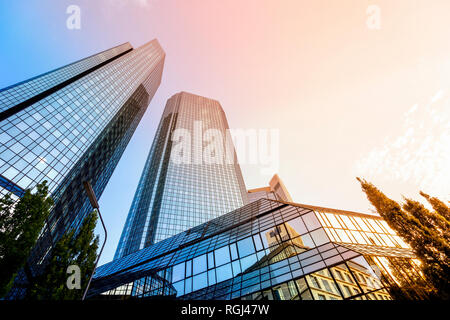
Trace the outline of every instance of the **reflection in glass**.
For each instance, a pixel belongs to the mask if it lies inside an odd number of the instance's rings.
[[[216,267],[224,264],[230,262],[230,255],[229,251],[228,246],[226,246],[215,250],[214,254],[215,256]]]

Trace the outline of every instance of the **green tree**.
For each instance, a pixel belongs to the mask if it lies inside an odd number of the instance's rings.
[[[449,222],[445,217],[449,209],[445,204],[436,198],[432,198],[422,193],[421,193],[430,203],[433,207],[435,211],[431,211],[426,208],[419,202],[405,198],[405,203],[402,205],[390,199],[386,196],[371,183],[361,179],[357,178],[361,185],[362,189],[366,194],[368,199],[376,209],[380,216],[383,217],[391,228],[396,231],[403,240],[410,245],[415,254],[422,264],[422,271],[427,284],[428,288],[419,288],[427,292],[429,297],[445,299],[449,299],[450,295],[449,286],[450,274],[449,253],[450,255],[449,236]]]
[[[40,300],[80,300],[82,297],[90,276],[93,270],[97,254],[99,239],[94,233],[95,227],[97,223],[97,213],[94,211],[85,218],[78,233],[73,230],[66,232],[55,245],[52,251],[52,257],[42,274],[34,279],[30,287],[27,291],[27,299]],[[67,273],[68,267],[74,265],[80,267],[80,275],[81,289],[69,289],[67,285],[67,280],[71,274]]]
[[[81,299],[91,274],[94,270],[94,266],[97,254],[99,239],[94,233],[97,220],[97,213],[94,211],[85,218],[77,235],[74,230],[67,232],[63,236],[55,245],[52,251],[52,257],[42,274],[34,279],[30,287],[27,291],[27,299],[40,300],[77,300]],[[73,265],[78,266],[80,270],[81,289],[69,289],[67,285],[67,280],[71,274],[67,273],[68,267]]]
[[[0,298],[8,292],[12,285],[17,272],[24,266],[31,250],[36,241],[53,204],[52,199],[48,197],[48,189],[46,180],[36,186],[36,192],[32,193],[30,190],[26,190],[24,195],[16,203],[9,194],[0,199]]]

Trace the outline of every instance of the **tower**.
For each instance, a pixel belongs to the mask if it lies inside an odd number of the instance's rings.
[[[225,114],[219,102],[215,100],[184,92],[180,92],[174,95],[168,100],[146,162],[114,258],[119,258],[167,238],[233,210],[247,203],[247,195],[241,171],[231,142],[226,139],[228,126]]]
[[[54,205],[45,225],[29,258],[29,264],[34,271],[48,255],[53,244],[69,229],[77,230],[85,217],[92,209],[83,187],[83,181],[90,181],[97,197],[101,195],[129,141],[160,84],[163,69],[165,54],[157,40],[153,40],[136,49],[126,43],[4,89],[0,90],[0,194],[12,193],[16,200],[23,196],[26,189],[32,189],[44,180],[48,182],[49,192],[54,201]]]

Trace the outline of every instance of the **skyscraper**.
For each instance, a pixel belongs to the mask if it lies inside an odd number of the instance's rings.
[[[58,239],[70,228],[77,229],[81,224],[85,216],[92,210],[82,184],[85,180],[90,181],[97,196],[101,195],[110,177],[160,83],[164,64],[165,54],[156,39],[136,49],[126,43],[63,67],[9,87],[0,91],[0,194],[12,193],[16,199],[22,196],[25,190],[34,188],[37,183],[47,180],[51,196],[55,204],[32,253],[29,260],[31,266],[37,267],[51,249],[51,244]]]
[[[269,182],[269,186],[248,190],[248,196],[249,202],[251,202],[264,198],[273,200],[277,200],[289,202],[293,202],[293,201],[288,191],[280,177],[276,173]]]
[[[114,258],[119,258],[134,252],[233,210],[247,203],[247,194],[241,172],[232,143],[226,143],[228,125],[226,117],[218,101],[185,92],[181,92],[174,95],[168,100],[146,162]],[[208,161],[208,141],[214,135],[219,136],[215,146],[232,149],[230,154],[225,152],[215,154],[215,161]],[[178,161],[180,142],[187,147],[181,151],[183,161]]]

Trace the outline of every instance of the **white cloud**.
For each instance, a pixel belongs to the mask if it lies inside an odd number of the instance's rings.
[[[357,175],[372,181],[397,182],[414,187],[417,193],[422,190],[435,196],[442,197],[443,200],[447,200],[449,196],[450,166],[450,99],[446,97],[444,91],[440,90],[430,99],[428,104],[421,105],[415,104],[405,113],[402,125],[402,133],[395,137],[387,137],[385,143],[381,146],[376,146],[354,164]]]

